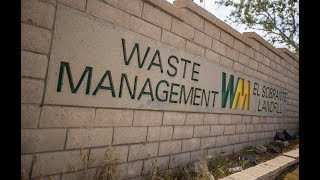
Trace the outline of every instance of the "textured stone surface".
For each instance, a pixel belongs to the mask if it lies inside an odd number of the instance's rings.
[[[94,123],[95,108],[88,108],[70,107],[48,106],[43,106],[42,111],[40,119],[40,127],[44,128],[49,127],[92,127]]]
[[[130,126],[132,125],[133,117],[133,110],[126,110],[108,109],[97,109],[96,112],[94,124],[97,126]]]
[[[56,179],[79,179],[83,171],[71,172],[82,167],[80,148],[85,151],[83,155],[90,153],[90,161],[96,161],[88,166],[90,180],[106,151],[114,148],[113,155],[119,157],[119,168],[122,178],[141,179],[140,175],[148,172],[155,160],[165,168],[173,167],[193,161],[207,154],[211,155],[222,150],[228,153],[235,152],[247,145],[262,145],[272,141],[275,132],[287,129],[298,130],[299,100],[299,62],[288,53],[278,53],[276,49],[257,37],[249,38],[245,37],[194,3],[188,0],[188,8],[179,8],[164,0],[22,0],[21,15],[21,141],[21,169],[25,170],[25,174],[32,172],[31,176]],[[222,109],[222,72],[226,73],[225,88],[230,85],[230,75],[234,76],[233,91],[242,89],[235,86],[239,77],[250,81],[250,110],[240,108],[241,94],[235,109],[230,108],[231,93],[226,97],[226,107]],[[263,86],[288,91],[287,105],[281,109],[285,110],[286,118],[280,117],[283,114],[258,112],[265,100],[270,102],[271,98],[261,97]],[[283,156],[256,166],[271,175],[298,161],[300,152],[296,150]],[[184,84],[186,97],[191,87],[205,89],[206,97],[201,90],[191,92],[189,102],[184,102],[181,90]],[[253,176],[241,172],[230,176],[236,179],[252,179]],[[61,93],[58,90],[58,78],[60,69],[63,74]],[[59,68],[62,61],[70,64],[70,72]],[[192,74],[193,63],[201,64],[194,69],[200,72]],[[125,39],[125,58],[123,51],[121,38]],[[208,95],[209,91],[218,91],[214,101],[213,93]],[[132,50],[136,42],[139,47],[139,51]],[[123,62],[131,56],[131,62],[127,65]],[[191,61],[185,67],[182,58]],[[32,166],[32,156],[37,156],[34,166]],[[260,95],[254,96],[255,88],[259,90]],[[168,62],[169,56],[177,56],[177,61],[173,58]],[[157,84],[162,79],[169,83]],[[86,94],[87,82],[91,89]],[[167,75],[176,71],[176,75]],[[254,176],[260,173],[254,170]],[[154,55],[158,49],[159,56]],[[151,84],[146,83],[148,77]],[[72,91],[70,80],[74,87]],[[114,90],[112,95],[111,85]],[[92,94],[97,89],[97,94]],[[100,89],[97,88],[100,81]]]
[[[134,115],[133,126],[160,126],[162,124],[162,120],[163,114],[162,112],[150,111],[135,111]]]
[[[64,129],[25,129],[21,131],[21,152],[24,153],[29,153],[47,151],[62,150],[64,147],[66,135],[66,130]]]
[[[180,140],[176,140],[174,141],[170,141],[160,142],[159,149],[159,154],[158,154],[159,156],[166,155],[175,154],[181,152],[182,141]]]
[[[57,1],[63,3],[72,7],[74,7],[80,10],[84,11],[85,9],[86,4],[86,0],[59,0]]]
[[[129,146],[125,145],[121,145],[123,146],[115,146],[99,148],[92,148],[90,152],[90,161],[89,167],[95,167],[101,165],[105,159],[105,154],[107,153],[109,154],[111,158],[118,158],[118,163],[127,162],[127,159]]]
[[[249,111],[244,111],[239,108],[233,109],[220,107],[222,99],[220,95],[216,95],[213,102],[213,95],[209,96],[209,90],[220,92],[221,86],[222,72],[226,72],[228,80],[231,73],[236,78],[240,77],[250,81],[259,83],[261,88],[266,84],[250,77],[244,76],[224,67],[233,68],[233,60],[237,61],[239,53],[231,48],[233,43],[233,37],[226,33],[222,33],[223,42],[230,46],[227,51],[227,46],[213,38],[211,49],[223,56],[227,52],[227,57],[221,56],[220,65],[206,60],[196,55],[205,56],[205,48],[184,39],[174,34],[154,25],[135,16],[130,16],[130,23],[129,28],[137,33],[122,28],[116,25],[95,19],[91,16],[59,4],[57,8],[56,23],[49,66],[48,79],[44,101],[45,104],[99,107],[124,108],[157,110],[211,112],[266,115],[282,115],[272,112],[258,112],[257,104],[261,97],[250,96],[250,106]],[[68,62],[73,81],[85,77],[81,82],[76,82],[78,86],[74,89],[70,88],[69,79],[61,74],[67,66],[63,68],[61,61]],[[139,53],[145,52],[144,63],[137,66],[136,55],[129,56],[128,53],[135,43],[139,43]],[[202,88],[193,94],[193,102],[188,105],[188,100],[184,102],[181,90],[183,86],[189,92],[191,87]],[[157,126],[161,125],[158,119],[147,123],[147,117],[134,119],[133,125],[138,126],[146,125]],[[209,36],[197,30],[195,41],[209,48],[210,42],[206,42]],[[173,72],[172,62],[168,61],[171,55],[177,56],[178,63],[176,67],[177,71],[174,79],[168,74]],[[195,55],[168,46],[159,42],[161,33],[161,41],[177,47],[183,48],[186,42],[186,51],[192,51]],[[133,76],[137,76],[136,94],[131,93]],[[106,8],[109,4],[91,5],[89,3],[102,3],[94,1],[88,1],[88,11],[90,6],[102,6]],[[188,67],[181,63],[181,58],[191,60]],[[168,86],[159,83],[161,79],[168,82]],[[250,58],[250,48],[246,46],[246,53]],[[87,76],[91,78],[91,84],[84,85],[88,80]],[[83,74],[84,69],[93,74],[90,75]],[[201,29],[198,23],[193,24],[191,19],[190,23]],[[122,1],[118,4],[121,9],[127,9],[121,6]],[[187,9],[184,15],[190,14]],[[130,64],[126,59],[131,57]],[[190,124],[187,116],[186,124]],[[105,49],[110,49],[106,55]],[[133,6],[139,4],[135,1]],[[146,54],[146,48],[150,48]],[[193,38],[192,34],[187,37]],[[60,73],[59,65],[62,69]],[[100,13],[108,13],[104,11]]]
[[[150,141],[157,141],[170,140],[172,137],[173,131],[173,127],[171,126],[162,126],[160,127],[149,127],[148,130],[147,140]]]
[[[178,139],[191,138],[193,135],[193,126],[175,126],[174,128],[173,139]]]
[[[102,146],[111,145],[113,132],[112,128],[92,128],[88,129],[71,129],[68,131],[68,135],[67,140],[66,149],[81,148],[98,146]]]
[[[49,30],[30,25],[28,24],[22,23],[21,26],[21,48],[24,49],[33,51],[41,53],[48,53],[50,47],[51,37],[51,33]]]
[[[40,110],[41,110],[40,106],[37,105],[23,104],[21,106],[21,128],[37,128],[39,122],[40,116]]]
[[[195,138],[191,139],[183,140],[182,148],[182,152],[192,151],[197,150],[199,150],[200,146],[200,138]]]
[[[30,23],[37,26],[42,27],[49,29],[51,29],[53,25],[55,7],[51,4],[47,3],[37,0],[22,0],[21,3],[21,19],[22,21]]]
[[[98,0],[88,0],[87,4],[87,8],[86,11],[91,14],[98,17],[113,23],[120,26],[129,28],[130,16],[129,14],[122,11],[109,5],[108,4]]]
[[[81,160],[81,153],[84,155],[88,155],[88,150],[82,150],[82,152],[78,150],[73,151],[55,152],[37,154],[36,157],[37,160],[33,167],[33,170],[32,177],[38,177],[42,174],[46,174],[47,175],[73,171],[75,169],[84,168],[86,164],[84,164]]]
[[[157,156],[157,152],[159,144],[160,143],[150,143],[146,144],[143,144],[131,145],[129,151],[129,155],[128,160],[131,161],[140,159],[144,159],[153,157]]]
[[[185,122],[186,113],[170,112],[165,112],[164,114],[163,121],[163,125],[183,125]]]
[[[143,19],[152,23],[158,26],[167,30],[170,30],[171,26],[172,18],[171,16],[150,5],[146,3],[145,3],[143,7],[142,18]]]
[[[44,55],[39,54],[27,51],[21,51],[21,75],[24,76],[28,77],[39,78],[44,79],[46,74],[47,66],[48,61],[46,56]]]
[[[210,132],[210,126],[208,125],[206,126],[195,126],[194,128],[194,132],[193,137],[204,137],[209,136]]]
[[[43,80],[22,78],[21,81],[21,102],[24,103],[31,103],[40,104],[42,100],[42,97],[44,89],[44,84]]]
[[[171,32],[172,32],[178,35],[190,40],[193,39],[194,35],[194,28],[187,24],[185,24],[185,23],[174,18],[172,21],[172,23]]]

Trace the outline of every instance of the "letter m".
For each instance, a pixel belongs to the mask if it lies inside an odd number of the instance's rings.
[[[240,98],[240,108],[242,111],[244,106],[246,103],[246,110],[249,110],[250,94],[250,82],[248,79],[246,87],[244,87],[244,79],[240,78],[238,78],[238,83],[237,88],[235,94],[234,100],[232,105],[232,109],[237,109],[238,101]]]
[[[86,86],[86,94],[88,94],[90,93],[90,89],[92,73],[92,67],[86,67],[76,87],[74,85],[70,68],[69,63],[61,61],[63,62],[60,63],[59,78],[58,76],[57,92],[61,92],[62,87],[63,83],[63,80],[64,70],[66,70],[67,75],[69,83],[71,90],[72,93],[76,93],[80,86],[83,80],[87,73],[88,75]]]

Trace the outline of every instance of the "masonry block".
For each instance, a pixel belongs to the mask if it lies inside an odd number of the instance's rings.
[[[114,129],[113,142],[114,145],[121,144],[136,143],[143,142],[146,140],[147,132],[147,127],[118,127]]]
[[[158,151],[159,143],[155,142],[156,143],[138,144],[134,145],[130,145],[129,154],[128,160],[131,161],[142,159],[150,158],[153,157],[157,156]]]
[[[200,138],[192,138],[194,139],[189,139],[183,140],[182,147],[182,151],[180,152],[185,152],[190,151],[199,150],[200,146]]]
[[[30,153],[47,151],[62,150],[64,147],[65,142],[66,138],[66,129],[23,129],[25,130],[21,130],[21,152],[24,153]]]
[[[112,140],[113,130],[112,128],[92,128],[88,129],[69,129],[68,134],[66,146],[66,149],[82,148],[87,147],[104,146],[111,145]]]
[[[170,141],[160,142],[159,148],[159,152],[158,155],[160,156],[174,154],[179,153],[181,152],[182,140],[173,140],[175,141]]]

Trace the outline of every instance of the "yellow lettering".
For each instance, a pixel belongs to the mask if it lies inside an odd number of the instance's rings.
[[[248,81],[246,86],[244,90],[244,79],[240,78],[239,79],[237,87],[235,94],[235,97],[232,105],[232,109],[237,109],[238,101],[240,97],[240,108],[242,111],[244,106],[246,103],[246,110],[249,110],[250,94],[250,81]]]

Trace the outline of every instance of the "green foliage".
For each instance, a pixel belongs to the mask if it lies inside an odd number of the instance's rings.
[[[243,147],[243,150],[249,152],[250,152],[254,151],[254,147],[250,145],[247,145]]]
[[[171,170],[166,170],[164,173],[164,175],[163,180],[170,180],[174,179],[175,180],[178,178],[174,177],[173,178],[173,174]]]
[[[241,0],[237,1],[229,0],[220,0],[215,3],[223,6],[230,7],[233,9],[228,17],[228,21],[231,23],[247,25],[245,27],[249,28],[263,31],[265,33],[265,37],[269,42],[273,44],[276,42],[287,45],[289,49],[293,50],[297,55],[299,52],[299,4],[298,0]]]
[[[241,166],[243,170],[245,167],[249,162],[248,160],[244,160],[244,158],[239,157],[238,166]]]
[[[115,155],[115,149],[113,148],[108,148],[105,152],[103,157],[99,163],[99,165],[95,172],[93,177],[91,178],[94,180],[114,180],[118,179],[119,174],[118,169],[119,159],[118,155]],[[80,152],[79,157],[81,164],[86,168],[82,169],[75,169],[73,164],[69,165],[69,168],[75,172],[80,171],[82,171],[79,178],[80,180],[84,180],[89,179],[89,175],[88,173],[89,169],[88,166],[92,165],[97,160],[94,158],[90,160],[88,156],[89,154],[84,151],[83,148],[80,148]]]
[[[208,168],[211,173],[212,171],[213,176],[216,177],[221,177],[219,176],[224,175],[226,167],[227,167],[228,158],[222,154],[224,154],[224,152],[220,152],[222,153],[217,154],[213,157],[208,160]]]

